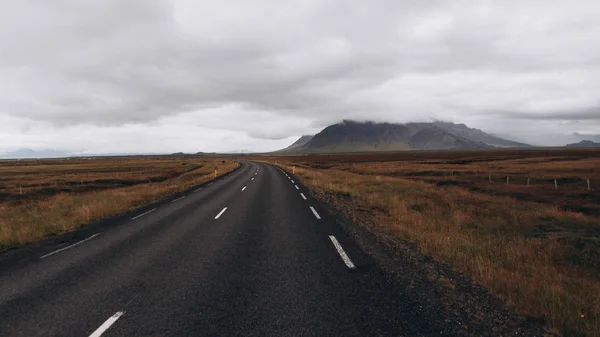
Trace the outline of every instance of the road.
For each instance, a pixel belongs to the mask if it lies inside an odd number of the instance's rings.
[[[337,226],[335,221],[294,177],[276,167],[260,163],[248,162],[227,177],[124,219],[118,219],[116,224],[93,232],[77,242],[31,250],[31,258],[0,266],[0,336],[340,336],[405,336],[440,335],[435,322],[405,297],[404,286],[398,284],[380,268]]]

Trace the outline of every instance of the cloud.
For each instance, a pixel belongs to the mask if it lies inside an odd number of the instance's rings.
[[[287,1],[263,0],[248,2],[233,1],[153,0],[59,0],[48,2],[27,0],[0,2],[0,118],[18,124],[21,132],[11,129],[2,137],[6,148],[14,148],[35,139],[42,144],[41,136],[56,131],[52,146],[68,145],[79,129],[88,129],[90,139],[83,137],[77,142],[96,149],[95,135],[115,134],[104,146],[125,142],[133,149],[142,147],[137,141],[119,133],[172,132],[169,143],[173,151],[188,146],[178,129],[187,130],[191,126],[213,130],[206,146],[222,147],[223,141],[231,141],[230,150],[241,146],[260,149],[276,148],[282,139],[317,131],[328,124],[348,118],[400,122],[440,119],[457,121],[492,132],[505,132],[517,120],[543,121],[544,130],[532,126],[512,135],[527,138],[529,133],[549,134],[541,143],[554,141],[553,132],[567,132],[556,126],[567,120],[593,121],[599,105],[600,79],[600,5],[594,0],[582,0],[575,6],[556,0],[451,1],[375,0],[368,5],[358,0]],[[568,131],[585,133],[598,124],[571,125]],[[175,123],[169,130],[158,123]]]

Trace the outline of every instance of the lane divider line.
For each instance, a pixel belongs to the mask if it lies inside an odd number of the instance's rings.
[[[215,218],[215,219],[219,219],[223,213],[227,210],[227,207],[224,207],[226,208],[222,208],[224,209],[220,211],[222,212],[218,213],[218,214]]]
[[[213,184],[213,182],[212,182],[207,185],[208,186],[209,186]]]
[[[320,216],[315,209],[311,206],[310,207],[311,211],[312,211],[316,218],[320,220],[321,218]]]
[[[302,193],[300,193],[300,194],[304,200],[307,200],[306,196]]]
[[[251,180],[254,180],[254,178],[253,176]]]
[[[185,198],[185,196],[183,196],[181,197],[176,199],[170,202],[173,203],[174,203]]]
[[[112,316],[107,320],[97,329],[88,337],[99,337],[111,327],[124,313],[123,311],[119,311]]]
[[[346,253],[338,241],[333,235],[329,235],[329,237],[336,249],[338,253],[341,257],[343,261],[346,265],[349,268],[354,270],[355,266]]]
[[[43,259],[50,256],[68,249],[72,248],[90,240],[99,235],[101,233],[97,233],[85,239],[73,244],[54,251],[44,255],[39,258],[42,259]]]
[[[294,180],[291,180],[291,182],[295,184]]]
[[[240,190],[243,191],[248,187],[245,186]]]
[[[294,185],[297,190],[299,190],[299,187],[296,185]]]
[[[197,189],[192,192],[197,192],[203,189],[201,188],[203,187],[201,187]]]
[[[130,219],[134,220],[138,218],[153,212],[157,209],[155,208],[153,209],[152,209],[148,211],[133,217]]]

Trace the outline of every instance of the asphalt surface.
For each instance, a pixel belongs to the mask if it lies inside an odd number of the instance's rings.
[[[440,335],[437,322],[404,295],[405,288],[382,270],[336,225],[335,221],[294,177],[276,167],[258,163],[243,163],[241,168],[228,176],[131,216],[116,218],[110,226],[97,228],[77,241],[27,250],[28,258],[16,261],[0,260],[0,314],[0,336],[351,336],[405,336]]]

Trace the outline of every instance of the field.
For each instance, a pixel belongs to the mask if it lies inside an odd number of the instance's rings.
[[[532,317],[543,320],[565,335],[600,336],[600,150],[551,150],[518,150],[455,152],[408,152],[402,153],[271,157],[266,159],[290,170],[295,166],[296,174],[322,199],[377,236],[380,241],[391,247],[402,243],[447,264],[489,288],[513,307]]]
[[[49,235],[69,231],[95,220],[119,214],[150,202],[156,201],[211,179],[216,169],[219,175],[226,173],[238,166],[237,162],[230,159],[190,157],[168,157],[127,157],[80,159],[0,161],[0,251],[12,247],[41,239]]]

